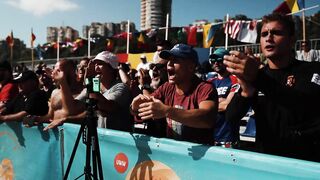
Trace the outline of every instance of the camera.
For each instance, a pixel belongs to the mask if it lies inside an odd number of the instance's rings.
[[[99,93],[100,91],[100,79],[99,77],[95,77],[93,78],[86,78],[85,80],[85,84],[87,88],[87,92],[90,93]]]
[[[92,91],[95,92],[100,92],[100,79],[98,78],[93,78],[92,81],[93,86],[92,87]]]

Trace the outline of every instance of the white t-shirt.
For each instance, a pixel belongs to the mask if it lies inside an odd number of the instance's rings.
[[[117,111],[108,113],[107,114],[106,116],[103,116],[99,113],[97,113],[98,121],[98,127],[125,131],[130,131],[132,130],[133,122],[130,115],[129,108],[132,99],[131,94],[129,88],[126,84],[119,82],[115,82],[110,89],[109,89],[104,92],[102,92],[102,94],[106,99],[115,101],[118,104],[119,108]],[[86,89],[84,89],[81,93],[76,99],[84,101],[86,97]]]
[[[300,60],[311,62],[316,61],[320,62],[318,61],[320,61],[319,57],[320,59],[319,55],[320,56],[318,51],[316,50],[311,49],[308,53],[306,53],[303,51],[301,51],[297,52],[297,59]]]
[[[142,69],[140,68],[147,70],[151,69],[150,68],[150,64],[151,63],[147,62],[146,63],[140,62],[138,65],[136,70],[139,71],[139,69]]]

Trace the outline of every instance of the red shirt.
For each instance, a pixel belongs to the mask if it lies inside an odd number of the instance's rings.
[[[167,82],[158,88],[153,94],[154,97],[160,100],[165,104],[176,108],[188,110],[191,109],[199,109],[199,104],[203,101],[210,100],[218,102],[218,98],[217,93],[210,83],[201,81],[200,79],[196,78],[195,82],[192,84],[195,85],[191,88],[190,92],[183,95],[176,94],[176,89],[175,85]],[[211,144],[213,141],[213,134],[214,128],[195,128],[186,126],[170,118],[166,118],[167,120],[167,137],[172,138],[178,140],[182,140],[206,144]],[[213,121],[216,118],[212,118]]]
[[[0,91],[0,102],[5,101],[11,100],[12,99],[18,95],[19,91],[18,86],[16,84],[12,83],[8,83],[2,87]]]

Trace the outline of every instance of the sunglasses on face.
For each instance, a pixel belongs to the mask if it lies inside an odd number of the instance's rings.
[[[217,62],[218,63],[223,61],[223,59],[221,58],[217,58],[219,59],[209,59],[210,63],[213,64]]]
[[[270,30],[262,32],[261,33],[261,37],[267,37],[269,34],[273,36],[284,36],[285,34],[285,32],[281,30]]]
[[[167,64],[161,64],[159,63],[155,65],[155,68],[157,69],[161,69],[167,66],[165,65]]]

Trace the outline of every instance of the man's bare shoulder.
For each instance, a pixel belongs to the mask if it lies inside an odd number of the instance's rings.
[[[61,95],[61,90],[57,88],[55,89],[54,89],[51,95],[51,106],[53,110],[61,109],[62,108]]]
[[[54,96],[60,95],[61,91],[59,88],[57,88],[53,90],[51,94],[51,98],[56,97]]]

